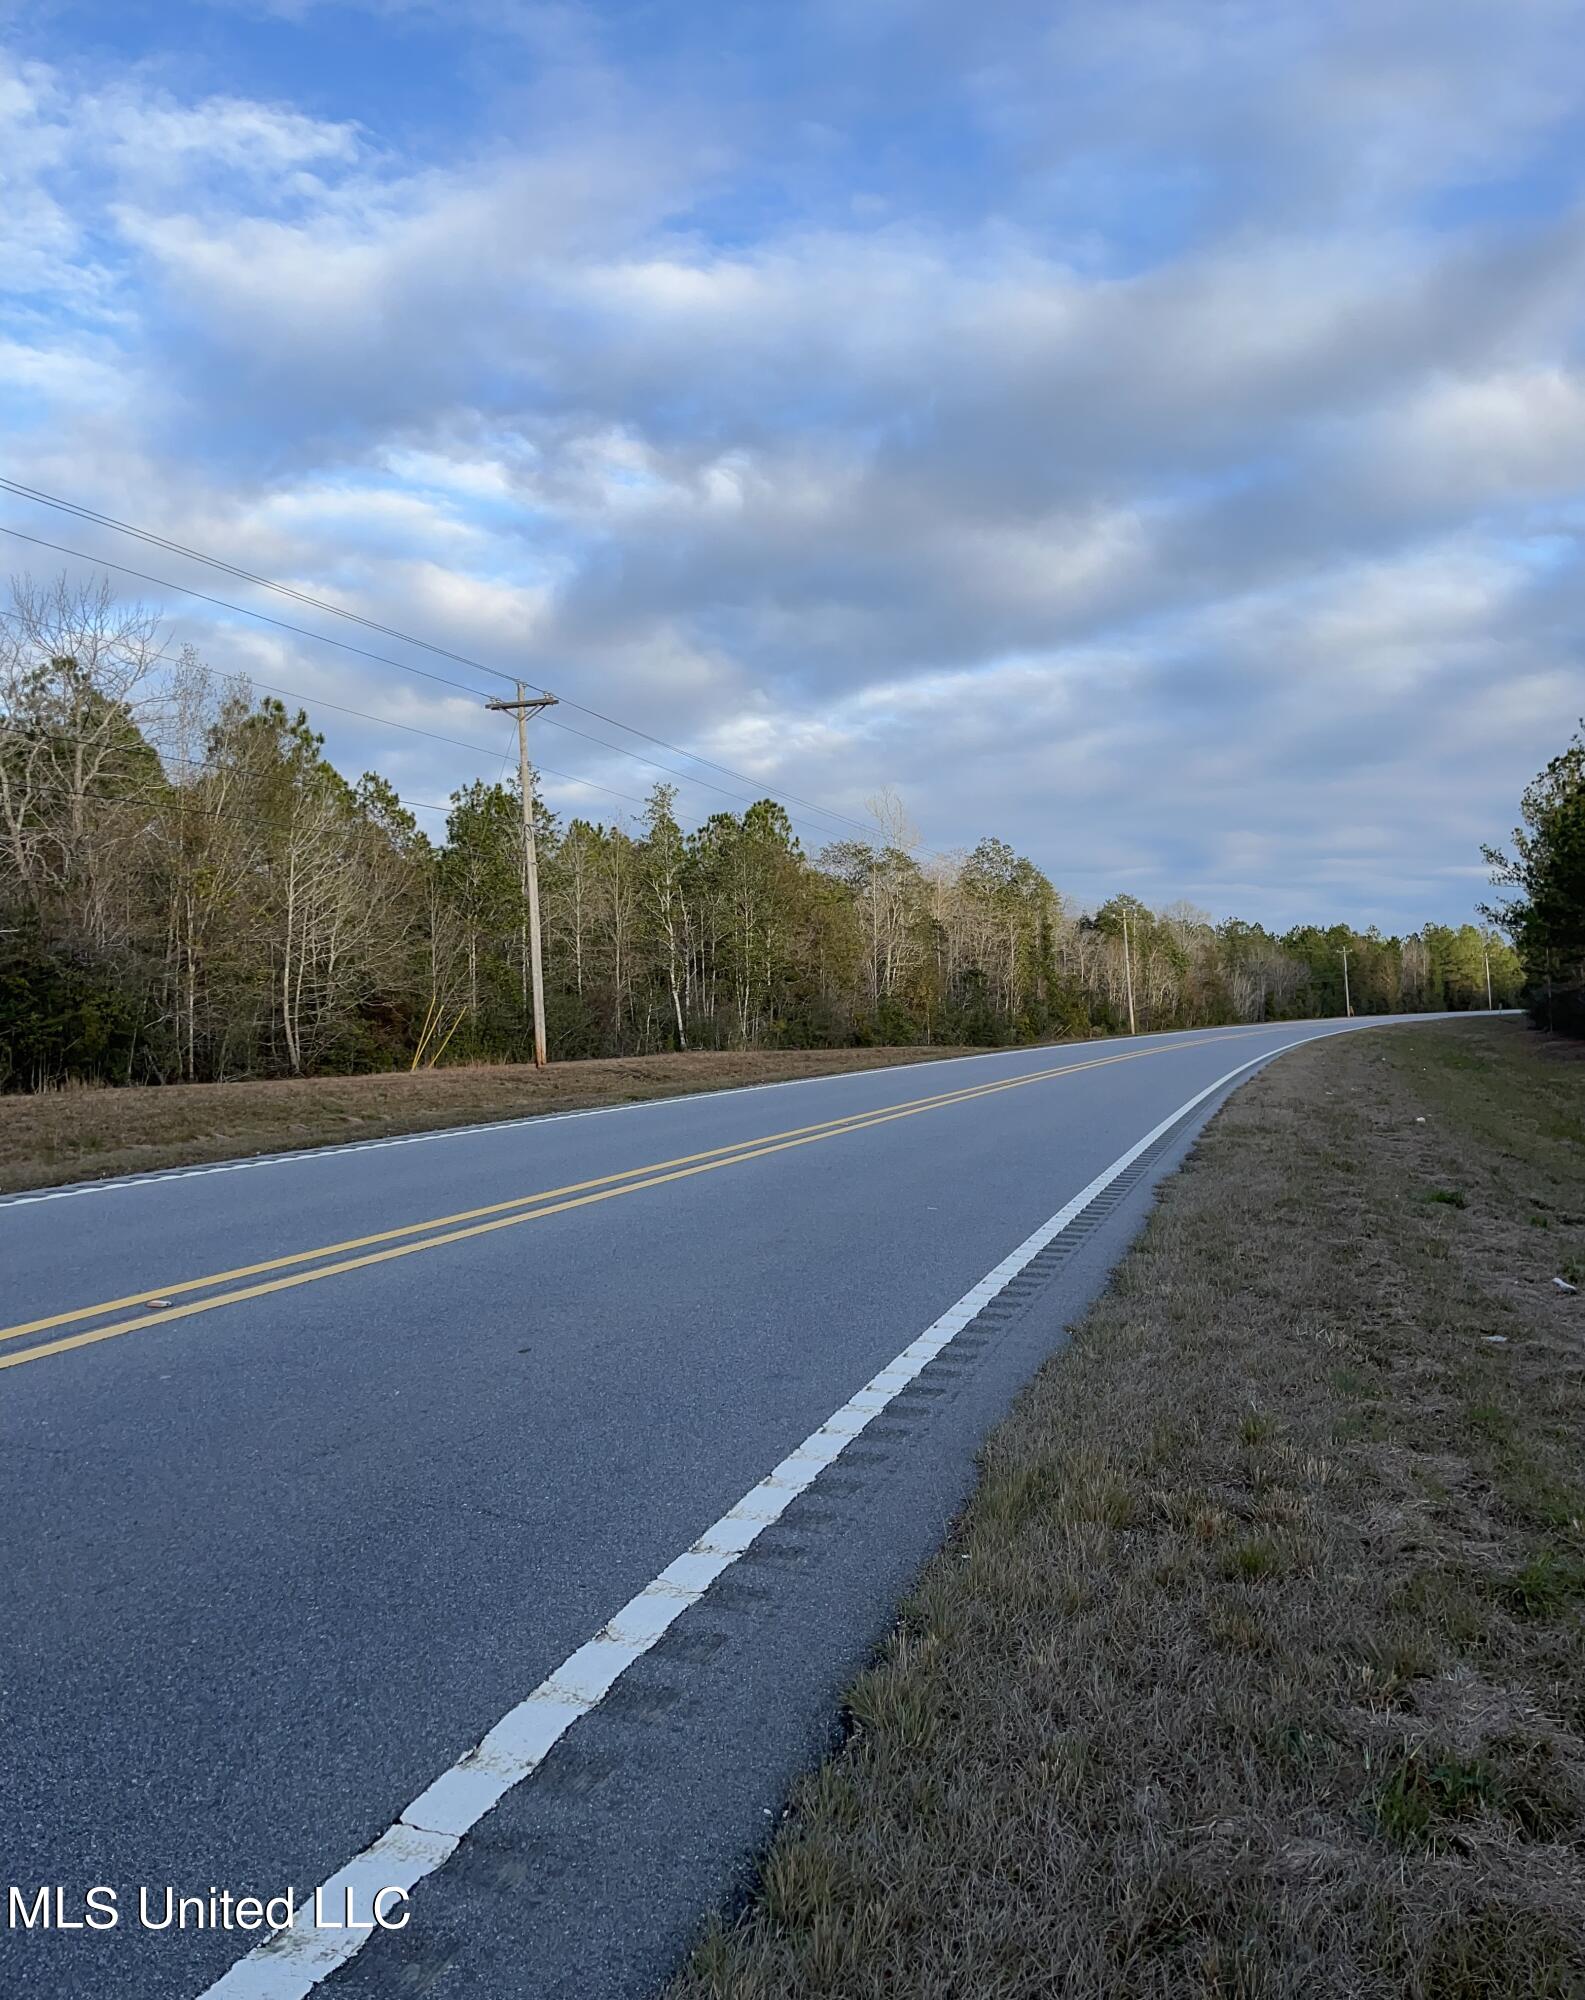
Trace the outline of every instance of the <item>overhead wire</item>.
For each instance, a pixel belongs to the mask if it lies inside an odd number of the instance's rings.
[[[33,503],[53,508],[211,567],[331,615],[339,617],[429,653],[512,683],[518,680],[544,694],[551,691],[543,685],[382,622],[177,541],[0,474],[0,489]],[[871,834],[872,829],[860,819],[785,790],[761,786],[754,777],[563,695],[557,701],[584,715],[750,786],[761,796],[771,796]],[[622,745],[605,744],[617,754],[637,755]],[[405,663],[387,660],[383,663],[402,667]],[[242,607],[228,606],[244,615],[249,615]],[[166,588],[183,589],[178,585],[164,584]]]
[[[479,698],[485,691],[432,672],[272,616],[253,607],[244,606],[99,556],[31,535],[7,523],[0,523],[0,531],[30,544],[128,576],[161,589],[167,589],[242,616],[252,618],[307,639],[332,646],[377,663],[387,665]]]
[[[316,694],[306,694],[260,680],[248,673],[246,678],[251,686],[302,703],[416,735],[437,743],[470,751],[489,759],[497,758],[496,749],[456,739],[391,717],[349,707]],[[646,801],[583,776],[560,771],[536,760],[533,767],[537,775],[546,776],[591,789],[642,807]],[[501,759],[503,766],[514,754],[510,744]]]
[[[511,682],[516,676],[377,621],[342,606],[148,530],[0,475],[0,490],[114,530],[280,594],[315,609],[350,620],[369,629]]]
[[[482,691],[334,638],[270,616],[251,607],[240,606],[108,559],[27,533],[7,523],[0,523],[0,531],[31,545],[115,571],[159,588],[168,589],[307,638],[478,696]],[[254,686],[290,699],[411,733],[495,760],[497,751],[391,718],[352,708],[316,694],[312,695],[263,681],[248,671],[243,676]],[[755,802],[749,795],[729,792],[707,780],[679,771],[568,725],[554,724],[568,734],[627,757],[676,779],[745,803]],[[649,802],[581,774],[563,772],[535,759],[536,772],[645,808]],[[828,831],[810,826],[809,831],[829,840]],[[503,770],[511,755],[510,748],[501,760]]]
[[[246,618],[252,618],[310,641],[335,647],[352,655],[411,674],[476,698],[482,697],[482,690],[389,656],[272,616],[253,607],[240,605],[186,585],[162,578],[102,556],[70,547],[23,531],[8,523],[0,522],[0,532],[37,547],[125,575],[160,589],[170,590]],[[541,722],[617,755],[624,756],[644,766],[657,770],[683,784],[690,784],[746,804],[754,803],[756,795],[729,791],[711,781],[660,763],[622,745],[613,743],[545,715]],[[647,803],[595,781],[562,773],[569,782],[580,783],[641,805]],[[810,827],[810,831],[829,841],[837,837],[830,829]],[[778,796],[761,788],[756,797]],[[567,703],[583,713],[592,713],[573,703]],[[295,699],[319,699],[315,697],[294,696]],[[0,487],[13,484],[0,479]],[[852,821],[853,825],[862,827],[862,822]],[[816,807],[817,812],[830,810]]]

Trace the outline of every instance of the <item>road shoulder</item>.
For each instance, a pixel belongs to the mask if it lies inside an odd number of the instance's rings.
[[[102,1088],[84,1087],[0,1096],[0,1194],[233,1160],[733,1089],[983,1055],[987,1050],[941,1046],[814,1050],[677,1052],[556,1064],[541,1072],[528,1065],[484,1065],[354,1076]]]
[[[1329,1039],[1283,1057],[1221,1112],[1099,1302],[986,1447],[981,1485],[877,1662],[850,1690],[846,1746],[800,1786],[746,1912],[711,1929],[671,1998],[974,1993],[1571,1994],[1585,1981],[1585,1510],[1579,1442],[1585,1416],[1585,1067],[1515,1023],[1482,1022]]]

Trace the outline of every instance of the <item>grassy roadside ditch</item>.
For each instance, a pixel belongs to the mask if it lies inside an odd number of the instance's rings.
[[[1215,1120],[1106,1294],[986,1447],[981,1485],[948,1545],[926,1570],[882,1656],[850,1691],[847,1745],[798,1789],[745,1914],[712,1926],[667,2000],[1001,2000],[1015,1996],[1559,1996],[1585,1995],[1585,1060],[1513,1023],[1466,1023],[1329,1040],[1283,1058]]]
[[[529,1065],[485,1065],[343,1077],[63,1090],[0,1096],[0,1193],[267,1153],[721,1089],[984,1054],[984,1050],[950,1047],[869,1048],[865,1049],[671,1053],[556,1064],[542,1073]]]

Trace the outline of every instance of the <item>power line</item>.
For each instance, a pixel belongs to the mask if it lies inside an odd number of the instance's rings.
[[[0,523],[0,531],[30,544],[125,575],[162,589],[167,589],[316,642],[333,646],[363,658],[430,680],[481,700],[482,690],[343,641],[282,620],[251,607],[245,607],[104,558],[26,533],[7,523]]]
[[[316,695],[309,695],[274,686],[246,675],[252,685],[273,693],[429,738],[435,742],[474,751],[491,759],[498,754],[492,749],[469,743],[390,718],[353,709]],[[694,778],[607,743],[602,739],[558,723],[546,715],[543,720],[547,726],[560,727],[572,735],[603,748],[617,750],[641,764],[674,777],[683,783],[696,785],[749,805],[757,802],[750,795],[730,792],[703,779]],[[544,774],[599,791],[644,808],[649,801],[578,775],[561,772],[536,760],[535,769]],[[502,761],[509,761],[512,753],[509,747]],[[812,833],[822,833],[820,828],[809,828]]]
[[[357,646],[328,634],[319,633],[262,612],[253,607],[246,607],[195,589],[191,586],[173,582],[115,561],[29,534],[7,523],[0,523],[0,531],[31,545],[128,576],[161,589],[169,590],[228,611],[242,617],[255,619],[313,642],[332,646],[358,657],[420,677],[478,699],[483,699],[483,691],[403,661]],[[752,794],[730,792],[712,782],[658,763],[623,745],[612,743],[567,724],[546,718],[547,724],[617,755],[624,756],[642,765],[659,771],[681,783],[701,787],[741,803],[754,803],[756,797],[777,796],[765,790]],[[642,806],[647,802],[593,781],[564,774],[555,774]],[[826,841],[836,837],[830,830],[809,826],[809,831]],[[594,714],[577,703],[566,703],[586,714]],[[850,821],[868,835],[873,830],[863,828],[861,821]],[[294,699],[319,699],[315,697],[293,696]],[[0,487],[10,484],[0,478]],[[830,810],[818,807],[814,810],[825,812]],[[486,667],[483,671],[492,672],[497,671]],[[495,756],[493,751],[484,754]],[[684,755],[693,755],[683,750]]]
[[[602,739],[546,716],[544,720],[546,725],[623,755],[648,768],[659,771],[684,783],[698,786],[743,804],[753,804],[770,795],[762,789],[756,793],[730,791],[707,780],[674,770],[623,746],[609,744]],[[827,829],[811,828],[812,832],[820,833],[826,840],[834,837]],[[788,814],[789,819],[796,819],[795,815]],[[807,821],[797,822],[808,825]]]
[[[498,755],[494,748],[464,741],[386,716],[349,707],[316,694],[309,694],[262,681],[244,670],[243,676],[251,686],[305,704],[417,735],[437,743],[470,751],[493,761]],[[543,775],[598,791],[645,809],[648,801],[577,774],[561,771],[536,761],[535,769]],[[574,730],[569,732],[598,745],[602,740]],[[703,784],[707,781],[688,778],[683,774],[674,774],[687,783]],[[503,765],[511,759],[511,746],[500,758]],[[651,765],[654,769],[665,770],[665,766]],[[650,760],[636,759],[649,765]]]
[[[318,695],[308,694],[264,682],[246,674],[249,685],[292,700],[416,735],[437,743],[470,751],[494,761],[498,754],[494,748],[470,743],[386,716],[351,708]],[[641,807],[646,805],[646,801],[578,775],[562,772],[542,764],[535,764],[541,774],[558,778],[568,783],[593,789]],[[501,761],[507,761],[512,754],[509,746]]]
[[[217,569],[331,615],[336,616],[440,657],[514,683],[517,677],[489,664],[373,619],[158,534],[0,475],[0,488],[26,500],[61,511]],[[754,777],[563,696],[565,706],[759,790],[761,795],[777,796],[793,804],[870,833],[872,829],[855,817],[791,793],[759,786]],[[541,693],[549,692],[538,683],[527,682]],[[606,745],[611,749],[621,752],[624,746]]]
[[[419,647],[434,654],[508,680],[512,678],[500,670],[337,605],[155,533],[0,475],[0,488],[16,496],[64,512],[204,564],[328,614],[340,616],[369,629]]]
[[[483,692],[432,674],[404,663],[270,616],[249,607],[243,607],[98,556],[33,536],[3,522],[0,531],[33,545],[127,575],[160,588],[170,590],[264,622],[316,642],[330,645],[479,697]],[[354,709],[321,697],[266,683],[245,670],[243,676],[251,686],[295,700],[428,738],[436,742],[468,750],[493,760],[498,755],[493,748],[469,743],[387,717]],[[566,729],[568,733],[674,777],[682,783],[700,786],[728,797],[744,798],[685,773],[676,772],[621,747],[565,725],[555,725]],[[536,768],[567,783],[590,789],[644,809],[650,802],[579,774],[567,773],[542,764]],[[809,831],[829,840],[826,830],[810,827]],[[503,770],[511,755],[510,748],[500,759]],[[446,811],[450,808],[425,807],[430,810]]]

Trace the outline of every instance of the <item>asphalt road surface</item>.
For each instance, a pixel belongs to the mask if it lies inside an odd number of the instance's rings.
[[[431,1996],[591,2000],[655,1994],[710,1912],[745,1885],[792,1780],[831,1743],[840,1697],[970,1486],[974,1448],[1099,1285],[1203,1119],[1262,1060],[1338,1023],[1182,1034],[1022,1051],[136,1178],[0,1201],[0,1447],[5,1563],[0,1635],[0,1889],[14,1890],[0,1935],[0,1994],[20,1996]],[[292,1923],[274,1938],[233,1900],[290,1894]],[[167,1887],[189,1905],[165,1927]]]

